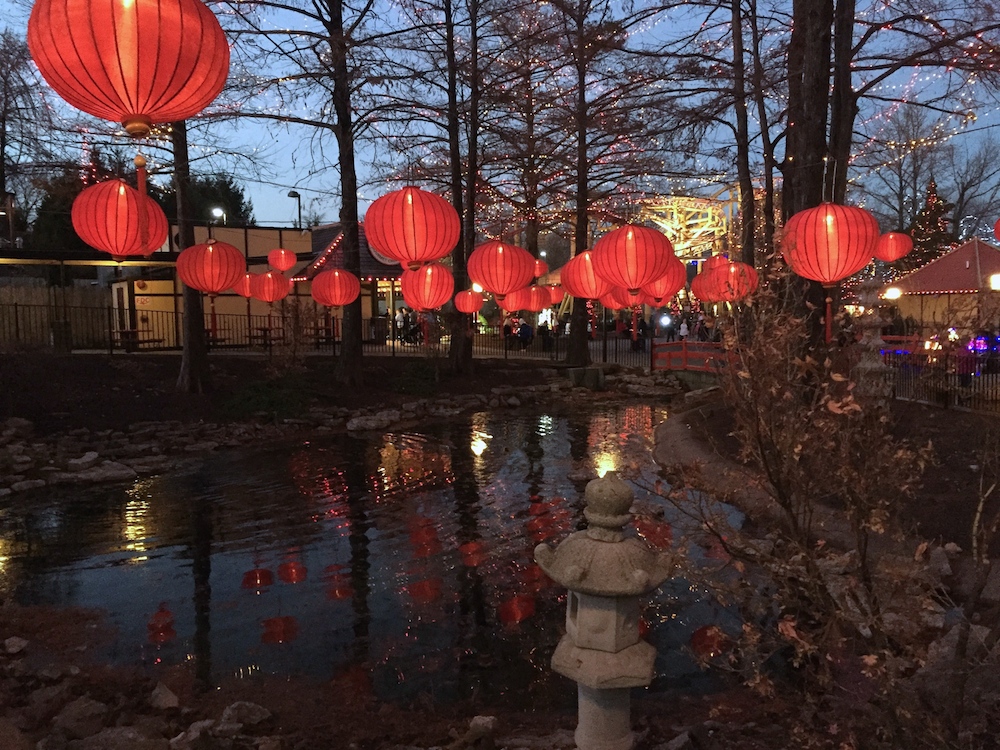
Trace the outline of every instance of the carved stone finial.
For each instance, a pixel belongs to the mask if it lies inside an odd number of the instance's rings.
[[[621,530],[631,519],[630,509],[634,500],[634,494],[629,485],[619,478],[615,472],[609,470],[603,478],[594,479],[588,483],[585,492],[586,505],[584,515],[589,524],[588,535],[597,538],[602,538],[610,534],[616,537],[621,534]]]

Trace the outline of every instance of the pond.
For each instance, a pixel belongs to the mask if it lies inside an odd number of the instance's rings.
[[[574,690],[547,666],[562,626],[566,593],[543,575],[531,557],[536,543],[555,543],[582,526],[582,498],[587,479],[615,467],[634,477],[639,515],[634,527],[656,546],[676,544],[684,533],[684,517],[649,489],[658,480],[650,449],[654,426],[667,416],[664,407],[651,404],[608,404],[562,412],[484,411],[411,430],[333,437],[207,456],[198,468],[141,479],[127,486],[37,491],[3,498],[0,505],[0,594],[22,603],[103,609],[110,632],[99,658],[156,672],[188,661],[206,682],[264,674],[319,677],[386,700],[407,701],[425,693],[436,701],[479,699],[516,708],[572,701]],[[736,630],[740,625],[711,596],[680,579],[667,582],[645,607],[649,638],[659,650],[655,688],[709,690],[711,679],[699,669],[686,649],[694,630],[712,622]]]

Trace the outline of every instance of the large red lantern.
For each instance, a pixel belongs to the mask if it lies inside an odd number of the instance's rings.
[[[599,299],[602,306],[609,310],[621,310],[633,307],[637,304],[641,304],[641,300],[630,295],[628,291],[622,287],[613,286],[603,295]]]
[[[152,124],[180,121],[197,114],[217,96],[225,83],[229,67],[229,46],[216,16],[200,0],[36,0],[28,22],[27,42],[34,61],[48,84],[71,105],[94,116],[122,123],[129,135],[146,136]]]
[[[340,307],[351,303],[358,298],[360,291],[360,280],[350,272],[340,269],[333,269],[322,272],[311,280],[311,294],[316,302],[327,307]]]
[[[668,262],[667,270],[663,275],[642,287],[642,292],[658,306],[665,299],[671,298],[686,284],[686,268],[683,262],[672,255],[672,260]]]
[[[531,302],[529,287],[523,287],[509,293],[501,298],[496,299],[499,307],[508,312],[512,312],[520,310],[530,310],[529,306]]]
[[[230,244],[209,239],[206,243],[191,246],[182,251],[177,259],[176,270],[182,281],[189,287],[211,295],[216,295],[237,285],[245,273],[245,260],[243,255],[237,248]]]
[[[910,236],[901,232],[890,232],[880,236],[876,242],[873,254],[875,258],[884,262],[890,263],[898,260],[907,255],[913,248],[913,243]]]
[[[670,257],[674,256],[672,244],[661,232],[646,227],[629,225],[612,231],[600,238],[592,250],[596,272],[612,285],[623,287],[633,296],[637,295],[641,287],[664,275],[667,271]]]
[[[716,302],[721,301],[721,297],[715,287],[714,283],[715,277],[711,270],[709,271],[703,271],[693,278],[690,285],[692,295],[703,302]]]
[[[470,290],[463,290],[456,294],[454,300],[454,306],[459,312],[467,314],[473,314],[478,312],[482,309],[484,302],[484,298],[481,293]]]
[[[872,259],[879,232],[877,221],[869,212],[859,208],[823,202],[819,206],[801,211],[790,218],[784,229],[783,252],[786,260],[797,275],[831,286],[861,270]]]
[[[367,210],[364,226],[365,236],[370,246],[378,252],[403,264],[412,271],[424,264],[438,260],[448,255],[458,242],[460,231],[460,220],[453,206],[442,197],[413,186],[407,186],[400,190],[389,193],[375,200]]]
[[[74,229],[83,241],[92,247],[109,253],[118,260],[130,256],[145,256],[160,248],[166,241],[169,229],[165,214],[156,202],[148,196],[144,196],[121,180],[110,180],[84,189],[73,202],[71,218]],[[140,214],[140,205],[145,209],[145,239],[142,235],[142,218]]]
[[[269,252],[267,258],[269,266],[280,273],[287,271],[294,267],[297,261],[296,254],[283,248],[276,248]]]
[[[592,251],[584,251],[573,258],[561,269],[560,278],[564,291],[574,297],[589,299],[599,299],[612,285],[595,272]]]
[[[556,305],[560,304],[565,296],[565,293],[562,287],[558,285],[550,285],[546,287],[548,291],[550,300],[550,305]]]
[[[470,279],[495,296],[498,301],[506,295],[531,283],[534,277],[535,267],[535,258],[526,250],[520,247],[495,241],[488,241],[477,246],[468,258],[467,269]]]
[[[414,310],[430,310],[442,306],[451,298],[454,288],[454,279],[449,269],[439,263],[431,263],[413,271],[405,269],[401,275],[400,284],[404,299]]]
[[[280,274],[272,271],[255,275],[251,280],[251,289],[253,297],[269,304],[282,300],[290,293],[292,282]]]
[[[528,310],[535,312],[540,312],[551,306],[550,295],[547,288],[535,285],[529,286],[529,303]]]

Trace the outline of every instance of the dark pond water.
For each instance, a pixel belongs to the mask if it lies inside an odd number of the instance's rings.
[[[662,406],[618,405],[560,413],[512,414],[485,412],[416,430],[330,438],[212,456],[194,470],[139,480],[129,486],[39,492],[3,498],[0,508],[0,593],[23,603],[102,608],[115,632],[101,658],[120,664],[146,665],[152,672],[187,661],[209,682],[258,674],[307,675],[343,682],[345,688],[403,702],[425,692],[439,701],[473,698],[520,706],[572,700],[573,688],[547,667],[564,619],[564,591],[549,582],[531,560],[538,542],[556,543],[582,525],[583,478],[610,467],[637,473],[637,530],[654,543],[665,546],[685,534],[684,520],[663,500],[643,489],[657,480],[649,450],[654,426],[667,416]],[[694,630],[711,622],[738,629],[731,616],[709,596],[682,580],[673,580],[648,602],[644,615],[660,654],[656,688],[706,689],[708,677],[697,668],[686,649]]]

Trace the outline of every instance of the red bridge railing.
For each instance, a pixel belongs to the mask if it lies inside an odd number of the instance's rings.
[[[682,370],[704,372],[716,372],[732,359],[733,355],[725,352],[720,343],[710,342],[686,341],[658,342],[653,344],[651,354],[651,370]]]

